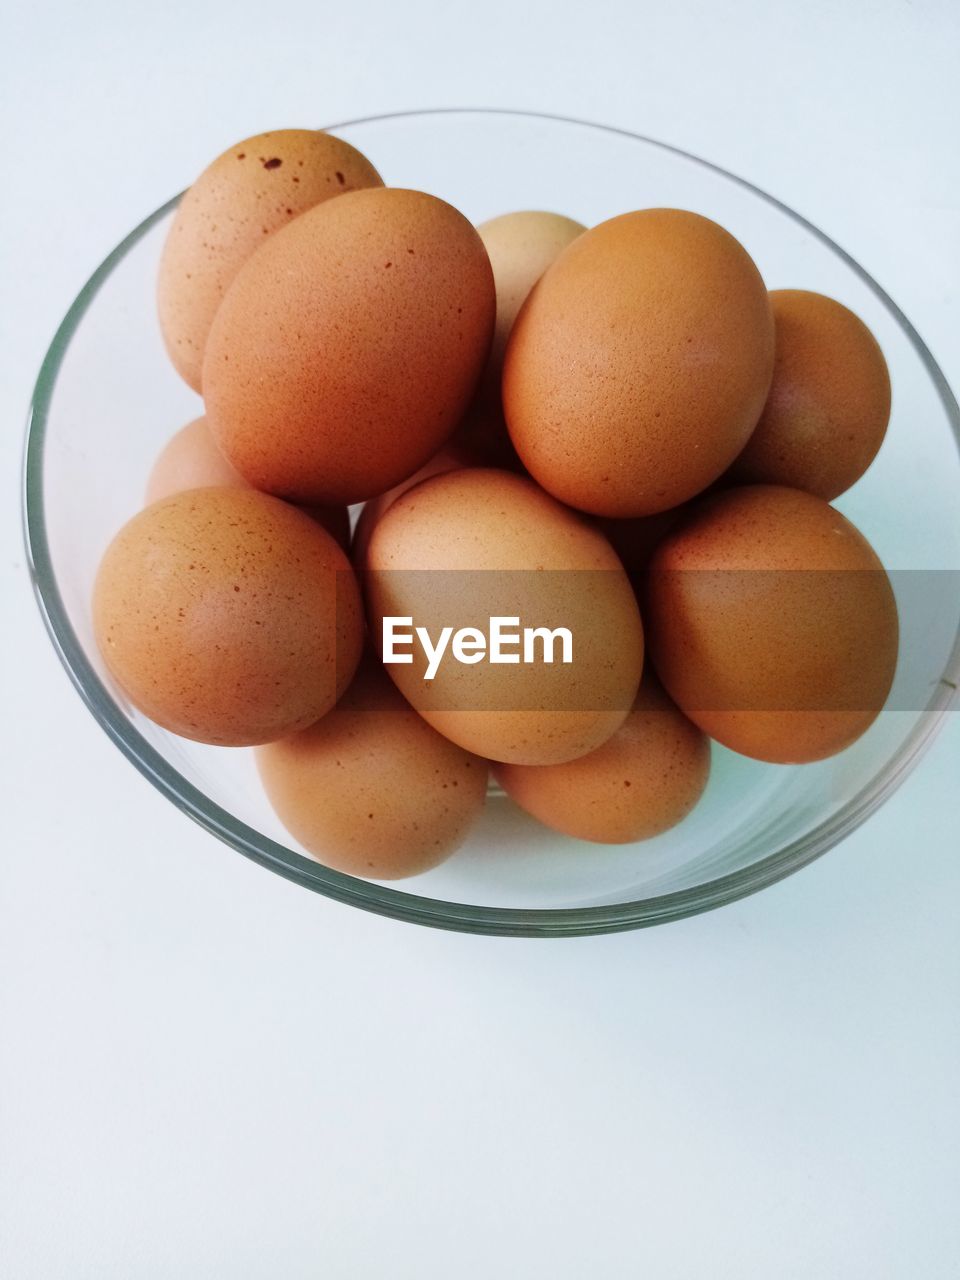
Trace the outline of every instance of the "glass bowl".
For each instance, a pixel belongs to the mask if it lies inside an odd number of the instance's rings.
[[[852,258],[802,217],[745,181],[679,150],[626,132],[558,117],[503,111],[455,110],[414,112],[347,122],[333,129],[367,154],[389,183],[442,195],[476,222],[515,208],[551,208],[591,225],[625,210],[653,205],[689,208],[717,219],[745,244],[771,287],[805,287],[831,294],[860,314],[882,343],[891,371],[895,400],[889,434],[873,467],[837,504],[864,531],[893,575],[903,630],[901,669],[887,710],[855,746],[831,760],[795,768],[758,764],[715,746],[711,781],[701,805],[675,830],[636,846],[604,847],[564,839],[536,825],[495,792],[467,845],[444,866],[397,887],[353,878],[327,869],[293,847],[262,796],[250,751],[209,748],[168,735],[129,706],[107,675],[93,641],[90,592],[99,557],[115,530],[139,508],[150,463],[167,437],[201,410],[200,401],[178,378],[164,356],[154,309],[154,279],[161,245],[177,199],[153,213],[110,254],[71,306],[40,369],[28,428],[25,475],[26,538],[37,597],[53,643],[86,705],[128,759],[186,814],[244,855],[314,891],[355,906],[414,922],[476,933],[553,936],[614,931],[677,919],[723,904],[769,885],[823,854],[872,813],[905,777],[940,724],[958,684],[960,604],[960,412],[936,364],[906,317]]]

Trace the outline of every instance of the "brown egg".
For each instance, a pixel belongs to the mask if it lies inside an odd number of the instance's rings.
[[[205,418],[201,417],[189,423],[173,436],[158,456],[149,477],[146,492],[146,505],[178,492],[195,488],[216,487],[251,489],[250,485],[221,453],[214,441]],[[350,537],[349,513],[345,507],[313,505],[301,508],[325,528],[344,550],[349,549]]]
[[[442,474],[471,464],[469,453],[452,442],[443,447],[416,472],[380,496],[369,499],[364,505],[354,530],[351,547],[351,560],[358,569],[365,567],[369,541],[376,523],[397,499],[416,485],[432,476]]]
[[[428,479],[398,499],[376,524],[369,544],[365,579],[372,636],[378,645],[384,636],[384,618],[411,618],[411,627],[422,627],[435,650],[444,627],[453,631],[431,679],[425,644],[415,637],[403,654],[413,659],[409,665],[389,664],[386,669],[409,702],[440,732],[466,749],[492,760],[544,765],[569,760],[595,749],[622,725],[636,696],[643,661],[643,635],[638,609],[629,582],[608,542],[593,528],[521,476],[487,469],[463,469]],[[549,663],[544,640],[499,645],[505,661],[493,662],[495,618],[511,620],[500,630],[519,637],[525,628],[566,629],[571,637],[567,650],[561,634],[551,642]],[[472,654],[456,655],[457,634],[474,628]]]
[[[830,501],[851,487],[869,467],[883,442],[889,419],[891,403],[890,378],[881,348],[866,325],[842,304],[820,294],[801,290],[781,290],[770,293],[776,332],[776,350],[773,380],[762,415],[746,446],[730,468],[729,477],[739,482],[778,484],[804,489]]]
[[[890,582],[870,545],[849,521],[819,498],[802,491],[772,486],[755,486],[725,491],[705,500],[659,546],[650,564],[644,610],[651,658],[667,690],[687,716],[718,741],[745,755],[770,762],[799,763],[825,758],[845,748],[870,727],[889,693],[897,661],[899,619]]]
[[[591,513],[617,517],[645,516],[676,506],[702,491],[727,468],[746,443],[762,409],[773,368],[773,324],[767,294],[757,268],[741,245],[720,226],[696,214],[672,209],[647,209],[614,218],[580,235],[542,276],[514,323],[504,363],[503,401],[511,436],[524,466],[545,489],[560,500]]]
[[[486,248],[493,272],[496,291],[496,322],[490,354],[481,383],[481,400],[494,415],[493,421],[487,414],[488,429],[493,440],[499,440],[506,435],[506,426],[502,419],[501,384],[504,353],[509,335],[521,306],[536,282],[565,248],[585,230],[582,224],[562,215],[543,211],[520,211],[496,217],[478,226],[478,232]],[[500,461],[491,459],[491,465],[500,465]]]
[[[363,629],[359,590],[345,554],[327,533],[303,513],[270,496],[240,489],[208,488],[177,493],[139,512],[116,536],[103,557],[94,588],[93,611],[96,638],[107,667],[130,701],[155,722],[184,737],[224,745],[253,745],[304,728],[326,713],[348,684],[359,660]]]
[[[282,823],[307,850],[326,865],[347,874],[392,880],[424,872],[441,863],[462,843],[484,804],[487,782],[487,763],[453,744],[432,729],[401,697],[376,660],[366,660],[338,705],[313,727],[258,749],[257,764],[268,796]]]
[[[492,772],[508,795],[527,812],[554,830],[585,840],[614,845],[653,837],[676,825],[691,811],[706,787],[710,764],[710,740],[685,717],[668,698],[649,670],[645,674],[632,710],[620,728],[600,748],[570,763],[542,766],[495,764]]]
[[[271,237],[241,269],[218,312],[208,341],[203,376],[207,415],[218,446],[253,486],[300,502],[353,503],[382,493],[417,470],[449,437],[469,403],[488,350],[494,315],[493,279],[486,253],[473,226],[449,204],[423,193],[390,188],[354,192],[314,208]]]
[[[204,171],[180,202],[163,250],[158,283],[158,308],[163,337],[174,367],[194,390],[200,391],[202,362],[209,329],[224,294],[240,267],[270,234],[310,208],[334,196],[356,189],[382,186],[382,179],[363,155],[347,143],[324,132],[312,130],[278,130],[247,139],[228,149]]]

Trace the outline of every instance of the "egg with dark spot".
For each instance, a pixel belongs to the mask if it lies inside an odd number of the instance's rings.
[[[150,505],[127,523],[113,539],[99,566],[94,589],[93,616],[96,639],[107,668],[131,702],[154,722],[189,739],[224,745],[255,745],[310,725],[329,710],[347,686],[359,660],[364,628],[358,587],[345,553],[313,519],[278,499],[251,490],[210,488],[181,492]]]
[[[351,192],[311,210],[268,239],[239,272],[217,314],[207,345],[203,378],[207,414],[215,440],[233,465],[257,488],[300,502],[353,503],[381,494],[415,472],[447,441],[469,404],[488,351],[494,320],[494,285],[488,257],[473,226],[448,203],[420,192],[388,188]]]
[[[346,191],[383,185],[375,167],[350,144],[322,131],[289,129],[260,134],[228,149],[206,169],[183,196],[165,242],[158,279],[158,310],[163,337],[173,365],[193,390],[201,391],[201,370],[206,341],[214,315],[238,269],[271,233],[312,207]]]

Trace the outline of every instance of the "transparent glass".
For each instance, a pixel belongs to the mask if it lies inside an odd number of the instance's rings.
[[[154,310],[154,276],[175,199],[137,226],[97,270],[65,316],[40,371],[28,430],[25,476],[26,535],[36,594],[53,642],[82,698],[121,751],[180,809],[239,852],[312,890],[349,904],[421,924],[480,933],[549,936],[615,931],[686,917],[761,889],[822,855],[873,812],[911,770],[955,696],[960,660],[960,598],[946,591],[934,639],[924,634],[926,706],[885,712],[860,741],[836,759],[801,767],[765,766],[715,747],[712,778],[703,802],[682,825],[656,839],[631,846],[603,847],[566,840],[536,825],[495,793],[466,847],[442,867],[396,888],[332,872],[293,847],[263,798],[249,751],[209,748],[176,738],[147,721],[125,702],[106,674],[93,641],[89,600],[98,559],[113,533],[139,507],[150,463],[165,440],[202,407],[164,358]],[[591,224],[628,209],[660,204],[697,210],[724,224],[749,248],[770,287],[808,287],[836,296],[863,317],[882,343],[893,376],[894,406],[889,436],[868,475],[837,503],[869,537],[889,569],[960,570],[960,413],[940,371],[906,317],[854,260],[807,221],[748,183],[698,158],[623,131],[537,114],[464,110],[407,113],[334,125],[334,131],[366,152],[389,183],[441,194],[477,222],[512,209],[547,207]],[[905,652],[921,621],[901,600]]]

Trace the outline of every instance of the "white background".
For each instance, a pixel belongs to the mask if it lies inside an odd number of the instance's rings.
[[[960,1272],[960,981],[959,716],[898,794],[867,825],[812,868],[754,898],[705,917],[639,934],[555,942],[485,939],[436,933],[350,911],[269,875],[191,826],[121,758],[82,707],[47,644],[27,587],[18,524],[19,434],[33,376],[54,328],[88,273],[122,236],[230,142],[252,132],[418,106],[495,105],[546,109],[637,129],[700,153],[755,181],[818,223],[880,280],[915,323],[957,387],[960,9],[950,0],[715,4],[681,1],[308,3],[16,3],[3,19],[2,248],[2,711],[0,840],[0,1273],[14,1280],[96,1280],[510,1277],[784,1280],[945,1280]]]

